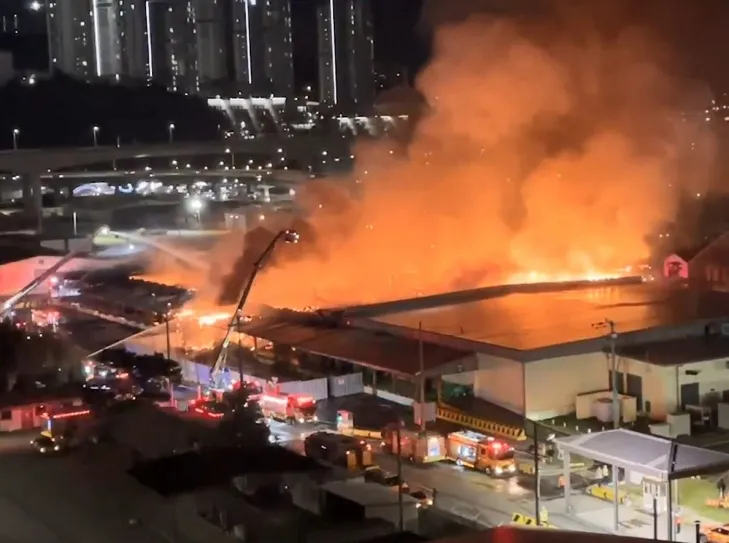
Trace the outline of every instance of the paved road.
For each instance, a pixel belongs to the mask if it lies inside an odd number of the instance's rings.
[[[403,466],[404,477],[408,484],[438,490],[438,507],[462,517],[491,525],[507,523],[515,512],[534,516],[534,495],[530,487],[534,484],[529,480],[516,477],[505,479],[496,479],[471,471],[466,471],[446,463],[421,468],[407,464]],[[320,420],[334,421],[338,408],[352,411],[357,424],[379,429],[398,416],[408,416],[401,406],[369,395],[363,394],[324,402],[320,408]],[[322,425],[297,427],[274,423],[272,429],[285,445],[303,454],[303,440],[308,433],[320,429]],[[560,515],[559,508],[550,507],[554,524],[561,528],[580,530],[594,530],[594,526],[582,521]],[[394,473],[397,469],[396,458],[382,454],[376,457],[377,463],[385,469]],[[176,399],[189,399],[195,395],[194,389],[179,386],[175,393]],[[102,325],[111,331],[115,326]]]

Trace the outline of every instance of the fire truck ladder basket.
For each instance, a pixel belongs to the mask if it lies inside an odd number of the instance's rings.
[[[451,407],[442,404],[437,407],[437,418],[489,434],[517,441],[525,441],[527,438],[524,429],[517,426],[502,424],[480,418],[475,416],[469,415]]]

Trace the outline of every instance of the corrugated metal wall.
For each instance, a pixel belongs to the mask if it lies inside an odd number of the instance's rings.
[[[363,373],[354,373],[338,376],[329,377],[329,395],[332,397],[340,397],[364,392]]]
[[[307,394],[313,397],[318,401],[327,399],[329,397],[328,388],[328,378],[319,378],[305,381],[292,381],[281,383],[280,388],[281,392],[300,394]]]
[[[325,377],[307,380],[280,382],[280,392],[290,393],[307,394],[312,396],[318,401],[324,400],[330,397],[341,397],[365,392],[362,373],[354,373],[329,378]],[[209,385],[211,368],[205,365],[188,360],[178,360],[182,368],[183,381],[191,385],[200,384],[204,386]],[[265,390],[271,386],[270,382],[265,379],[249,374],[244,374],[243,378],[247,381],[255,382]],[[239,377],[239,372],[229,367],[229,379],[237,381]]]

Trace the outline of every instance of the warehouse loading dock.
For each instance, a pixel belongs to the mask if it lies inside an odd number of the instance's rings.
[[[240,330],[244,334],[279,345],[286,345],[297,353],[309,353],[323,362],[322,371],[328,370],[324,364],[332,361],[345,367],[341,368],[344,373],[363,369],[368,377],[367,387],[373,394],[387,397],[390,392],[406,397],[415,398],[420,379],[425,380],[426,400],[438,400],[437,418],[444,430],[452,431],[454,426],[465,427],[514,440],[525,440],[523,417],[508,410],[480,399],[471,399],[466,402],[446,403],[441,396],[444,375],[472,371],[477,368],[477,358],[473,352],[444,346],[432,342],[400,337],[375,331],[351,327],[317,314],[305,314],[288,311],[281,311],[273,315],[244,324]],[[384,391],[380,388],[384,379],[391,380],[394,386]]]

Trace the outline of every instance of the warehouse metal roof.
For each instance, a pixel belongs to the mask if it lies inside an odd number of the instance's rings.
[[[386,486],[374,483],[348,480],[342,481],[332,481],[323,485],[322,488],[326,491],[361,505],[364,507],[371,506],[376,506],[380,507],[390,505],[397,506],[399,502],[398,493]],[[417,504],[417,500],[408,494],[403,494],[402,498],[405,506]]]
[[[699,291],[676,285],[671,286],[654,283],[634,284],[595,284],[561,290],[532,291],[515,288],[489,293],[480,299],[465,299],[458,293],[442,297],[439,303],[417,307],[418,300],[402,302],[400,311],[395,304],[387,304],[379,314],[365,315],[373,322],[386,325],[413,329],[421,326],[424,331],[519,351],[530,351],[560,345],[604,338],[605,330],[594,328],[596,323],[610,319],[615,322],[619,333],[623,335],[661,327],[680,326],[696,322],[729,317],[729,293]]]
[[[559,449],[666,481],[729,470],[729,454],[673,442],[668,439],[621,429],[596,433],[576,435],[555,439]],[[672,445],[676,447],[675,464],[671,466]]]
[[[275,315],[256,320],[241,326],[241,331],[252,336],[300,349],[311,353],[347,361],[354,364],[405,376],[414,376],[420,373],[420,343],[416,340],[334,324],[320,318],[282,311]],[[424,342],[422,346],[423,369],[426,374],[438,373],[442,369],[451,365],[463,365],[476,362],[472,352]]]
[[[626,346],[619,349],[619,355],[624,357],[649,363],[654,365],[673,366],[690,363],[722,359],[729,359],[729,338],[722,336],[702,336],[698,337],[691,337]]]

